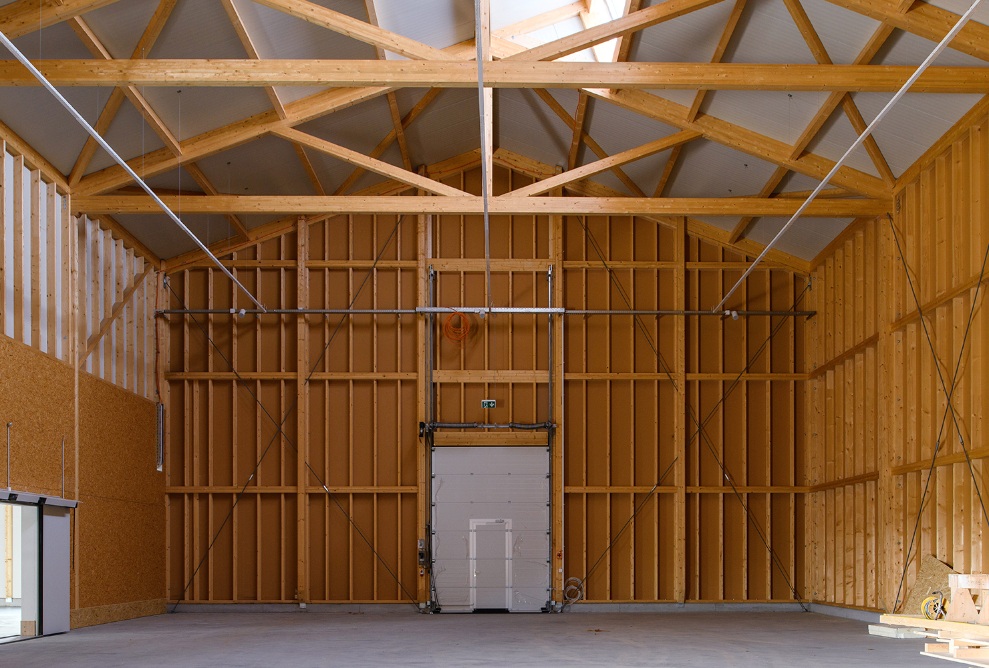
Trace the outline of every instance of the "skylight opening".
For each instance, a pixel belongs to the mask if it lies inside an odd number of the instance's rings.
[[[496,36],[506,39],[526,48],[531,48],[607,23],[624,15],[626,4],[625,0],[579,0],[569,5],[545,13],[497,31]],[[559,59],[563,61],[580,62],[616,62],[619,41],[617,38]]]

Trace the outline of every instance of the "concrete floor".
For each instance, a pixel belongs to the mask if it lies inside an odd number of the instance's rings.
[[[68,634],[37,639],[0,647],[0,665],[27,667],[71,666],[101,668],[109,666],[466,666],[723,666],[765,668],[775,666],[930,666],[936,660],[919,656],[924,640],[898,640],[869,636],[866,623],[811,613],[772,612],[750,613],[727,612],[488,615],[421,615],[410,613],[178,613],[76,630]]]

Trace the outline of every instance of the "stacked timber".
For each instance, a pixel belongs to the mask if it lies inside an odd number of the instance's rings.
[[[989,574],[949,574],[950,599],[944,619],[933,620],[922,616],[902,615],[882,615],[880,621],[884,624],[915,628],[921,634],[933,640],[925,644],[923,655],[973,666],[989,667],[989,587]]]

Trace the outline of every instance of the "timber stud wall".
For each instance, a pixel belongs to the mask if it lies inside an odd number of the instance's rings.
[[[408,590],[427,598],[416,564],[416,546],[429,513],[425,482],[426,453],[416,434],[425,396],[425,319],[408,316],[224,316],[195,316],[220,350],[215,350],[189,315],[170,318],[167,472],[168,598],[190,602],[402,602],[403,593],[335,503],[339,502]],[[687,418],[688,403],[700,420],[714,414],[705,431],[787,573],[802,590],[801,488],[802,319],[789,318],[724,404],[719,399],[770,334],[770,319],[647,317],[642,321],[674,376],[672,381],[630,316],[568,316],[554,338],[555,388],[565,388],[565,404],[553,408],[562,438],[564,482],[555,491],[565,500],[554,551],[563,553],[553,578],[583,577],[675,457],[674,469],[586,583],[589,601],[792,600],[792,595],[704,443]],[[227,262],[268,308],[348,308],[398,308],[425,306],[427,268],[435,270],[438,305],[485,305],[483,226],[478,216],[406,216],[359,295],[358,291],[397,222],[394,216],[336,216],[239,250]],[[495,306],[546,307],[550,264],[556,277],[554,305],[593,309],[627,309],[583,230],[587,225],[636,309],[708,308],[745,267],[743,255],[687,235],[687,222],[625,217],[493,216],[492,225],[492,301]],[[503,314],[471,319],[472,333],[463,346],[442,336],[443,315],[435,319],[435,378],[437,421],[539,422],[548,418],[548,333],[546,316]],[[170,308],[238,308],[246,306],[225,277],[204,265],[172,272]],[[736,308],[787,310],[804,288],[805,278],[788,269],[764,266],[749,281]],[[461,166],[433,176],[474,193],[480,189],[479,169]],[[495,194],[533,182],[535,175],[517,167],[495,172]],[[495,442],[493,434],[439,432],[436,444]],[[193,574],[245,482],[246,491],[194,579]],[[300,452],[331,489],[331,500],[304,465]],[[534,445],[544,433],[523,433],[511,437]],[[499,408],[484,413],[479,399],[497,398]],[[256,477],[249,475],[271,442]],[[284,420],[285,438],[278,438],[275,423]],[[234,362],[243,382],[239,382],[224,358]]]
[[[819,601],[893,611],[946,405],[946,396],[938,379],[938,367],[950,388],[960,353],[959,381],[952,397],[976,476],[970,474],[950,413],[940,440],[941,444],[899,600],[903,602],[917,575],[923,555],[934,556],[961,572],[984,572],[989,566],[989,555],[983,545],[986,523],[973,482],[987,498],[986,449],[983,417],[989,408],[985,380],[989,375],[989,312],[985,307],[986,283],[982,284],[968,342],[962,346],[989,234],[989,122],[984,102],[904,175],[897,184],[893,235],[886,217],[866,222],[851,230],[814,271],[816,317],[807,328],[807,347],[812,373],[807,395],[807,442],[810,450],[808,544],[810,595]],[[939,361],[935,364],[897,248],[899,239]]]

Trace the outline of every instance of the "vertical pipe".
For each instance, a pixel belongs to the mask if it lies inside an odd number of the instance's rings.
[[[65,437],[63,436],[61,444],[61,498],[65,499]]]
[[[10,464],[11,460],[11,434],[12,422],[8,422],[6,425],[7,447],[7,487],[9,491],[11,488],[10,472],[11,468]]]

